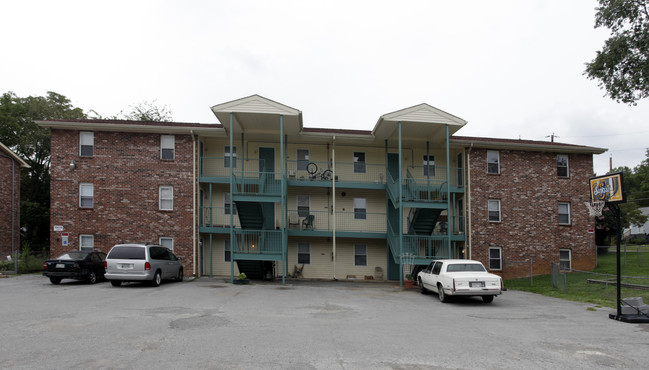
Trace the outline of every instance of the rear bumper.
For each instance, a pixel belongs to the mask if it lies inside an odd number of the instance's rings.
[[[144,272],[121,273],[109,272],[105,273],[104,277],[108,280],[131,281],[141,281],[152,280],[154,275],[154,271],[146,271]]]
[[[82,270],[78,271],[64,271],[60,272],[52,271],[45,271],[43,272],[43,276],[50,277],[73,278],[73,279],[78,278],[83,278],[87,276],[89,272],[87,271],[89,270]]]
[[[480,296],[491,295],[496,296],[501,294],[503,292],[499,289],[485,289],[457,290],[455,291],[451,290],[443,289],[447,295],[458,296]]]

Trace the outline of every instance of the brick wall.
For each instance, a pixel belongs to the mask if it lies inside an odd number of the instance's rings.
[[[503,272],[492,271],[508,278],[530,276],[530,259],[533,259],[533,270],[535,275],[551,273],[551,263],[559,262],[559,249],[570,249],[572,253],[572,268],[588,270],[595,267],[596,257],[594,234],[588,234],[587,230],[594,227],[594,219],[589,216],[584,204],[588,199],[588,179],[593,175],[591,154],[569,154],[569,178],[558,178],[557,173],[557,153],[500,150],[500,175],[487,174],[486,149],[474,149],[470,150],[470,168],[471,186],[470,193],[471,233],[471,257],[489,266],[489,247],[501,247],[504,261]],[[488,199],[500,199],[502,222],[488,222]],[[570,225],[558,225],[558,202],[570,202]]]
[[[192,259],[192,140],[190,135],[175,135],[175,161],[160,160],[160,134],[142,133],[94,132],[94,157],[79,157],[79,131],[53,129],[51,140],[51,231],[56,224],[64,227],[64,232],[69,233],[69,246],[62,247],[61,232],[51,232],[51,255],[55,256],[68,250],[79,249],[79,234],[94,234],[94,249],[107,252],[117,243],[140,242],[158,243],[160,237],[174,237],[174,253],[182,258],[185,274],[189,276],[193,272]],[[79,183],[92,183],[94,187],[94,207],[89,209],[79,207]],[[173,211],[159,211],[158,186],[173,186]],[[75,169],[70,166],[71,161],[75,161]]]
[[[12,218],[13,220],[13,245],[14,251],[20,250],[20,211],[20,180],[21,168],[19,163],[14,162],[13,158],[8,158],[0,154],[0,259],[5,260],[12,252]],[[12,178],[13,180],[13,200],[12,197]]]

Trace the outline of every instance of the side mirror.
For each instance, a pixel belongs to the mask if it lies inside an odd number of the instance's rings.
[[[181,261],[181,257],[176,257],[177,261]]]

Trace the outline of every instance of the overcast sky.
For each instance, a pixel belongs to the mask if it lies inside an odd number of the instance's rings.
[[[43,95],[52,90],[69,98],[75,106],[109,116],[145,101],[169,107],[176,122],[218,123],[209,107],[256,93],[302,111],[305,127],[372,129],[380,115],[424,102],[469,121],[456,135],[547,140],[554,132],[556,141],[607,148],[606,154],[594,156],[595,173],[605,174],[612,156],[614,166],[636,167],[644,158],[649,144],[649,100],[632,107],[609,100],[595,82],[584,77],[584,63],[592,60],[608,35],[608,29],[593,29],[596,0],[482,1],[142,1],[40,1],[23,0],[0,2],[0,30],[2,37],[0,64],[0,94],[11,90],[19,96]]]

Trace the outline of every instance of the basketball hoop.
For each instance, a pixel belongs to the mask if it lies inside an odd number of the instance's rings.
[[[602,201],[588,201],[584,203],[587,206],[588,210],[590,216],[598,217],[602,216],[602,212],[606,202]]]

